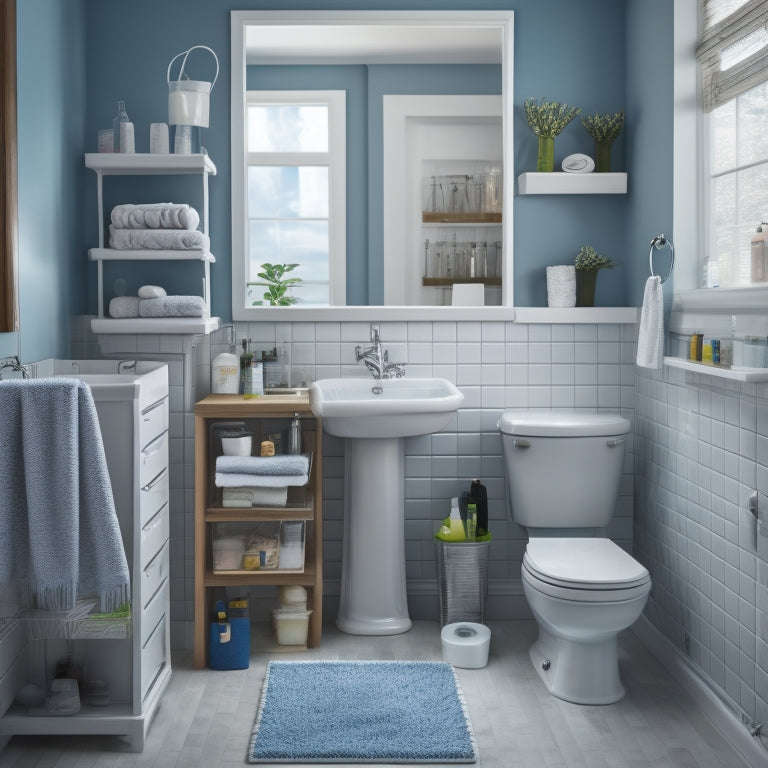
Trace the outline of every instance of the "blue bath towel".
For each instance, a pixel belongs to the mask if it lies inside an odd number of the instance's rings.
[[[28,592],[36,607],[54,611],[70,611],[81,597],[98,597],[102,611],[111,612],[130,599],[129,573],[113,499],[112,490],[94,401],[87,385],[73,378],[0,381],[0,588],[13,582]]]

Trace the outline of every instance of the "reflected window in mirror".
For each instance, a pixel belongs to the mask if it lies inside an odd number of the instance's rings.
[[[246,113],[246,160],[247,230],[245,256],[245,306],[326,306],[345,304],[346,158],[345,123],[345,92],[338,91],[248,91]]]

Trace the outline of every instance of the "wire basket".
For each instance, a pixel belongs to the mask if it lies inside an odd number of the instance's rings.
[[[483,623],[488,579],[488,565],[490,541],[478,542],[447,542],[439,540],[435,542],[437,559],[441,626],[457,622],[468,622]]]
[[[74,608],[68,611],[49,611],[41,609],[24,609],[19,614],[19,619],[24,622],[30,640],[59,639],[65,640],[76,638],[86,625],[88,617],[95,605],[95,601],[78,601]]]

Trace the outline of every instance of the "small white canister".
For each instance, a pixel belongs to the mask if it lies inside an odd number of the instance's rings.
[[[214,358],[211,370],[211,391],[215,394],[237,394],[239,390],[239,362],[237,356],[232,353],[221,353]]]
[[[441,632],[442,649],[444,659],[456,667],[473,669],[487,667],[491,633],[489,628],[483,624],[468,622],[460,622],[446,625]]]

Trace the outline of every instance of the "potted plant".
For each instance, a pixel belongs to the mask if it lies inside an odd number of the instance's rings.
[[[615,113],[597,114],[597,113],[580,118],[582,123],[594,141],[595,151],[595,172],[610,172],[611,168],[610,156],[613,143],[623,128],[624,122],[624,110]]]
[[[263,295],[264,300],[254,301],[252,306],[289,306],[297,303],[298,299],[287,294],[288,288],[303,281],[301,278],[283,276],[300,265],[297,264],[275,264],[265,263],[261,265],[262,271],[257,274],[264,282],[249,282],[248,285],[259,285],[267,288]]]
[[[529,98],[524,103],[524,110],[529,126],[538,139],[537,171],[551,172],[554,168],[554,140],[562,131],[582,110],[578,107],[572,107],[566,104],[544,100],[539,105],[535,98]]]
[[[575,266],[577,281],[576,291],[577,295],[576,305],[584,307],[589,306],[594,306],[594,299],[597,275],[599,270],[612,268],[616,265],[613,260],[597,252],[592,245],[581,247],[575,259]]]

